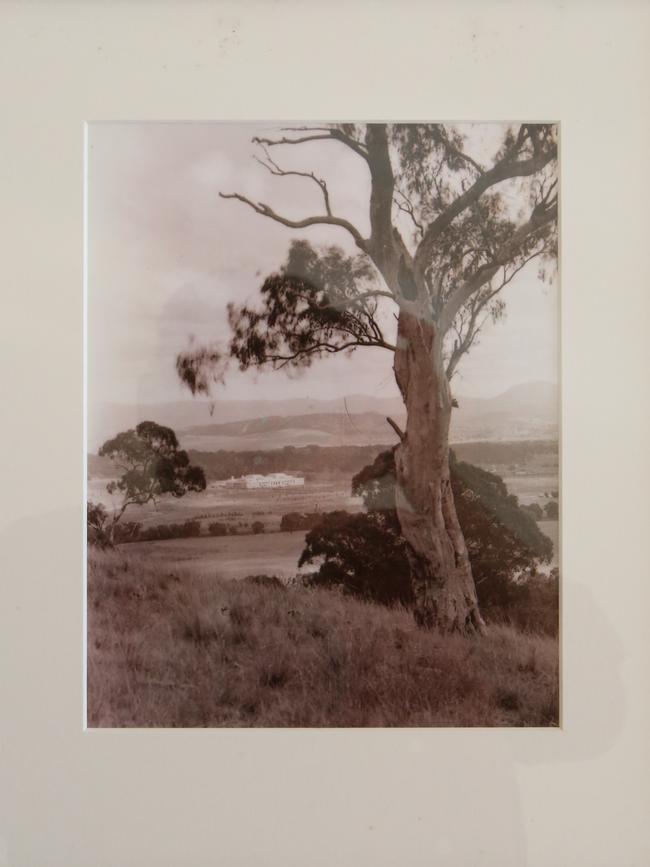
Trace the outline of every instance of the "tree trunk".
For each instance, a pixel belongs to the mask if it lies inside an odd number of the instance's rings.
[[[434,324],[429,319],[404,310],[400,311],[394,367],[397,382],[407,408],[406,432],[396,451],[396,506],[402,533],[408,544],[407,548],[416,604],[415,613],[419,625],[447,632],[475,633],[484,631],[484,622],[479,612],[476,591],[464,537],[457,517],[450,480],[449,461],[449,430],[452,407],[452,399],[442,357],[441,339]]]

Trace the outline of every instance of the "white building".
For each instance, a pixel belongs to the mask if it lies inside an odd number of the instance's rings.
[[[243,477],[246,489],[273,488],[297,487],[304,486],[304,478],[289,475],[285,473],[273,473],[268,475],[252,474]]]

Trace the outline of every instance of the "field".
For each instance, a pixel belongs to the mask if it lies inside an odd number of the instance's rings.
[[[174,571],[182,570],[187,574],[216,578],[240,579],[250,575],[264,574],[291,580],[299,571],[297,562],[304,547],[305,532],[296,531],[240,536],[207,537],[133,543],[121,546],[124,555],[129,557],[141,555],[151,566]]]
[[[473,640],[455,636],[445,637],[416,628],[409,612],[354,600],[335,591],[292,586],[266,586],[188,572],[134,553],[132,545],[114,553],[90,551],[88,576],[88,723],[91,727],[296,726],[557,726],[559,714],[557,639],[522,633],[509,627],[492,626],[487,637]]]
[[[529,505],[537,502],[542,508],[550,500],[548,495],[558,491],[558,474],[527,472],[523,471],[513,476],[503,471],[502,477],[510,493],[516,495],[522,505]]]
[[[269,574],[284,578],[293,577],[298,571],[297,563],[303,547],[304,533],[279,533],[282,515],[291,512],[325,512],[337,510],[357,511],[362,508],[361,499],[351,496],[349,475],[331,475],[307,478],[304,488],[265,490],[228,489],[211,482],[203,493],[189,494],[180,499],[165,498],[154,506],[130,507],[126,516],[128,520],[141,522],[144,528],[158,524],[180,523],[189,519],[199,520],[205,533],[210,522],[217,521],[233,526],[240,535],[231,537],[182,539],[132,543],[132,554],[139,553],[175,568],[182,567],[202,575],[220,574],[229,578],[242,578],[252,574]],[[526,463],[490,464],[485,467],[502,476],[510,492],[516,494],[522,504],[538,503],[542,508],[549,500],[548,494],[558,490],[557,469],[553,462],[557,458],[552,455],[527,456]],[[88,498],[112,508],[118,505],[118,498],[111,498],[106,491],[107,478],[91,478],[88,483]],[[544,570],[558,565],[558,521],[539,521],[540,528],[554,543],[553,561]],[[264,533],[259,536],[251,535],[251,525],[255,520],[264,524]]]
[[[188,494],[181,499],[163,498],[155,506],[129,507],[127,519],[140,522],[145,526],[196,519],[207,522],[218,521],[235,525],[241,532],[246,532],[254,520],[264,523],[266,532],[279,530],[282,515],[289,512],[325,512],[337,510],[357,511],[361,509],[361,500],[350,495],[350,477],[341,476],[307,480],[303,488],[269,489],[229,489],[210,483],[204,492]],[[88,499],[102,503],[111,509],[118,505],[119,497],[112,498],[106,491],[107,478],[88,480]]]

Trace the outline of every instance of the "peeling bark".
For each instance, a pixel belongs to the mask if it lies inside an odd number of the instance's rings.
[[[404,437],[396,448],[396,506],[402,532],[406,540],[416,605],[416,619],[422,626],[448,632],[472,633],[484,631],[484,622],[480,613],[467,549],[454,504],[449,467],[449,430],[452,406],[452,399],[442,360],[441,339],[434,324],[424,316],[402,309],[399,319],[397,347],[394,364],[395,376],[407,408],[407,423]]]

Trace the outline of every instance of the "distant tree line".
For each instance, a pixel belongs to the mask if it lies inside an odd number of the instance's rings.
[[[193,518],[182,522],[174,522],[143,527],[141,522],[122,522],[111,528],[111,517],[103,505],[90,502],[88,506],[88,543],[102,549],[120,544],[188,538],[195,538],[203,536],[219,536],[257,534],[265,533],[265,524],[260,521],[254,521],[250,527],[223,522],[213,522],[206,526],[207,533],[204,533],[202,522]]]
[[[463,443],[452,445],[457,459],[474,464],[485,464],[505,466],[515,464],[531,464],[536,459],[545,458],[550,462],[557,463],[558,457],[558,443],[554,440],[524,440],[520,441],[490,442],[483,441]]]
[[[188,452],[191,460],[203,468],[209,481],[216,481],[253,473],[263,474],[284,471],[320,474],[329,473],[352,475],[374,461],[378,454],[385,450],[386,445],[369,445],[322,446],[310,445],[300,447],[288,446],[280,449],[244,451],[221,450],[214,452],[208,452],[192,450]],[[557,458],[557,443],[553,441],[519,441],[498,443],[482,442],[457,444],[454,449],[458,459],[475,464],[488,464],[503,465],[525,463],[540,457],[552,460]]]
[[[350,475],[356,472],[366,464],[372,461],[385,446],[380,445],[360,446],[327,446],[310,445],[302,447],[288,446],[275,450],[236,451],[220,450],[215,452],[189,451],[190,459],[202,466],[209,481],[218,481],[254,473],[265,474],[282,471],[308,473],[342,473]]]

